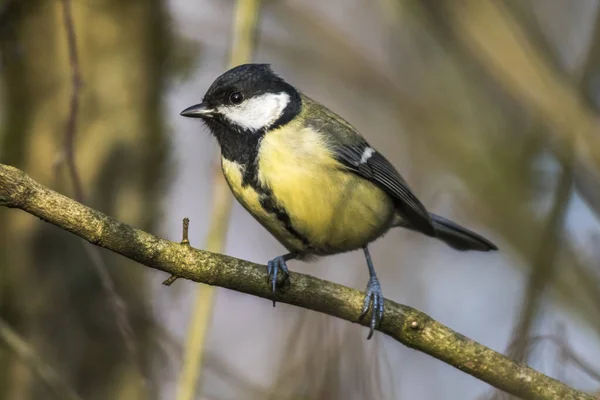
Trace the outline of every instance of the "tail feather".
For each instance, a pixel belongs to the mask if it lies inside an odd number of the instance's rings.
[[[462,251],[474,250],[475,251],[485,251],[498,250],[497,246],[482,236],[463,227],[447,219],[435,214],[430,213],[430,217],[434,225],[436,237],[437,238],[453,248]]]

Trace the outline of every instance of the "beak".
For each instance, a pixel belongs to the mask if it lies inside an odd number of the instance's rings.
[[[209,107],[202,103],[187,108],[180,113],[181,116],[193,118],[198,118],[209,117],[216,112],[215,110]]]

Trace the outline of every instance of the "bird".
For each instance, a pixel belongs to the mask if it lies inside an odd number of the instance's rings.
[[[359,320],[363,320],[371,309],[368,340],[384,316],[384,296],[374,268],[368,246],[391,229],[399,226],[440,240],[456,250],[485,252],[497,250],[497,246],[482,236],[426,209],[394,166],[378,151],[347,121],[323,105],[304,94],[274,72],[270,64],[250,63],[231,68],[215,79],[200,102],[185,109],[179,114],[185,117],[201,119],[216,139],[221,149],[221,166],[225,179],[238,202],[287,249],[287,253],[275,257],[266,264],[270,288],[274,297],[281,284],[277,274],[284,275],[283,283],[289,278],[288,260],[310,261],[317,258],[362,249],[370,273]]]

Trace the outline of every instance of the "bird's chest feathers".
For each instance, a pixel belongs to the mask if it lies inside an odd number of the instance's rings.
[[[270,189],[261,185],[248,169],[254,167],[251,165],[243,165],[239,163],[222,158],[222,169],[225,177],[235,197],[244,207],[249,212],[269,231],[289,249],[295,251],[301,251],[306,245],[306,239],[299,234],[292,226],[287,215],[284,210],[280,209],[274,200]]]
[[[309,184],[312,189],[316,183],[324,184],[328,180],[333,179],[333,175],[325,172],[340,167],[339,163],[333,158],[324,141],[324,137],[310,129],[297,130],[292,127],[279,129],[266,135],[262,140],[258,155],[258,178],[261,183],[272,188],[278,197],[282,198],[287,204],[287,194],[298,194],[304,184]]]
[[[355,247],[366,236],[377,235],[389,217],[391,210],[391,205],[386,195],[369,182],[345,170],[333,156],[326,142],[327,138],[310,129],[299,130],[291,127],[268,133],[262,140],[258,154],[258,182],[270,189],[277,202],[288,214],[294,226],[316,246],[331,247]]]
[[[309,130],[300,132],[287,128],[282,128],[265,135],[262,139],[254,165],[245,165],[225,159],[222,160],[222,169],[232,191],[239,202],[265,225],[273,218],[272,211],[265,210],[265,199],[270,200],[290,216],[299,221],[309,218],[314,219],[316,215],[310,213],[312,201],[322,202],[329,194],[325,191],[319,191],[320,187],[339,183],[339,174],[328,174],[325,170],[337,167],[337,162],[332,158],[319,135]]]
[[[246,166],[234,161],[231,161],[225,158],[222,158],[222,169],[225,177],[234,195],[247,210],[254,215],[263,212],[260,202],[260,193],[252,186],[245,183],[244,176]]]

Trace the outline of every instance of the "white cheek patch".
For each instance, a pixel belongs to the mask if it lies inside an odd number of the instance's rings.
[[[232,122],[244,129],[254,131],[269,127],[272,124],[280,117],[290,101],[290,96],[286,93],[282,92],[280,93],[268,93],[245,100],[242,104],[234,106],[232,105],[219,107],[218,112]]]

